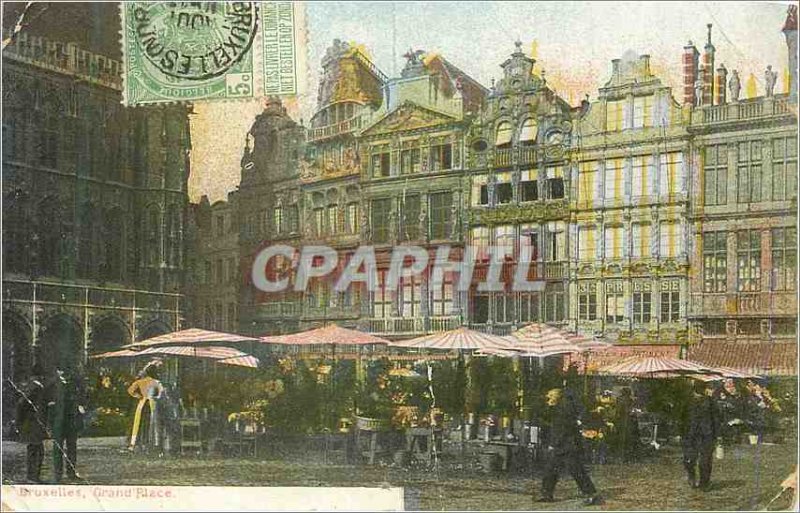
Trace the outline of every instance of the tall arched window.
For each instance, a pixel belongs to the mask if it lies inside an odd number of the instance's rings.
[[[3,244],[4,268],[8,271],[25,272],[28,264],[28,255],[30,251],[29,240],[30,232],[25,228],[30,218],[27,211],[29,198],[26,192],[20,189],[14,189],[4,194],[3,213]]]
[[[181,223],[180,206],[173,205],[168,209],[167,222],[167,239],[166,256],[169,267],[179,267],[181,260]]]
[[[157,267],[160,263],[161,227],[161,214],[160,209],[155,204],[146,209],[145,213],[143,241],[144,245],[142,252],[145,256],[143,264],[147,267]]]
[[[508,122],[503,122],[498,125],[496,130],[495,145],[497,147],[505,147],[510,146],[512,138],[512,125]]]
[[[81,210],[78,215],[79,223],[78,229],[79,233],[79,240],[78,257],[79,267],[78,272],[81,277],[87,278],[91,278],[95,277],[96,271],[97,254],[95,244],[98,219],[96,215],[96,209],[94,205],[88,202],[81,205]]]
[[[104,276],[106,280],[119,282],[123,280],[124,269],[124,263],[126,231],[123,212],[119,207],[115,207],[108,210],[105,217],[104,244],[106,247],[106,259],[104,269]]]
[[[536,120],[532,118],[527,118],[523,123],[521,127],[519,139],[520,143],[524,145],[532,145],[536,143],[537,136],[538,132],[538,126]]]

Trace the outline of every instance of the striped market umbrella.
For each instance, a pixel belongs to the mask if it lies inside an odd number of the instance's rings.
[[[127,348],[143,348],[157,346],[175,346],[189,344],[207,345],[226,343],[257,342],[257,338],[248,337],[235,334],[219,332],[195,328],[191,328],[183,330],[165,334],[154,337],[125,346]]]
[[[697,375],[720,374],[713,367],[705,366],[691,361],[668,357],[646,357],[634,356],[601,368],[598,372],[602,374],[635,377],[651,377],[655,378],[662,377],[666,378],[693,374]]]
[[[521,356],[541,358],[560,354],[579,353],[589,350],[592,345],[591,339],[542,323],[532,323],[514,332],[510,338],[514,341],[513,348],[522,352]]]
[[[90,358],[110,358],[147,356],[154,357],[158,356],[187,357],[213,360],[221,364],[234,365],[246,367],[258,367],[259,359],[242,351],[228,347],[210,346],[157,346],[143,349],[138,351],[132,350],[125,350],[115,351],[94,355]]]
[[[512,344],[508,337],[487,334],[463,327],[455,329],[407,340],[391,342],[391,345],[399,347],[426,349],[451,350],[479,350],[510,349]]]
[[[301,346],[312,345],[370,345],[379,344],[384,345],[389,344],[389,340],[367,333],[360,331],[341,327],[334,324],[293,334],[261,337],[260,342],[270,344],[297,345]]]

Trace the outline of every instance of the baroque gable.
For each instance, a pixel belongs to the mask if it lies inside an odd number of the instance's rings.
[[[442,124],[451,123],[456,120],[455,118],[420,106],[412,102],[407,101],[394,110],[388,113],[363,131],[360,136],[365,137],[390,133],[398,131],[406,131],[431,127]]]

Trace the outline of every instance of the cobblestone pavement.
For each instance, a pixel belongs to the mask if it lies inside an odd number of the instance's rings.
[[[457,469],[446,461],[439,472],[417,470],[409,471],[390,466],[371,466],[322,465],[322,457],[299,461],[198,457],[160,457],[126,453],[122,438],[80,439],[78,468],[88,484],[267,486],[399,486],[407,488],[407,496],[418,497],[417,508],[434,510],[482,510],[583,509],[576,485],[566,476],[557,486],[555,504],[541,504],[533,501],[539,496],[539,480],[529,476],[490,474]],[[675,448],[665,448],[657,455],[632,464],[592,465],[591,474],[607,503],[601,509],[723,510],[760,509],[780,491],[780,484],[795,467],[797,446],[784,444],[759,447],[743,446],[728,448],[724,460],[714,460],[713,489],[708,492],[692,490],[686,484],[680,460],[680,452]],[[24,476],[25,445],[11,442],[3,442],[3,483],[15,482]],[[51,447],[48,442],[43,475],[44,479],[51,478]],[[788,501],[778,500],[772,506],[789,507]]]

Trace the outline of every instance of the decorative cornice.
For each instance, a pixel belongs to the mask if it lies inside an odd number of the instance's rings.
[[[529,221],[567,220],[569,213],[569,206],[567,200],[555,200],[553,201],[543,201],[526,204],[498,206],[490,209],[484,208],[473,208],[468,211],[468,221],[470,225],[495,225]]]

